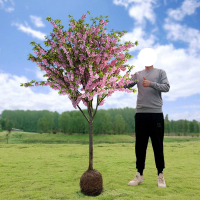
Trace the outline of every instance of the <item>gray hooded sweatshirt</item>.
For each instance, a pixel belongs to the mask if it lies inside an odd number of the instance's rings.
[[[130,83],[127,87],[127,84],[122,87],[127,88],[128,88],[132,87],[137,84],[138,90],[137,100],[136,113],[162,113],[162,106],[163,104],[161,92],[169,92],[170,86],[167,77],[166,73],[163,69],[159,69],[155,68],[152,70],[146,70],[138,71],[139,74],[135,73],[130,80],[134,80],[136,79],[139,81],[136,83]],[[150,86],[148,87],[143,87],[142,83],[144,80],[143,76],[144,77],[151,82]]]

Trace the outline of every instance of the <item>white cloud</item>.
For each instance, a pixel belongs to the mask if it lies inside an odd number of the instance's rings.
[[[41,17],[37,17],[37,16],[30,15],[31,21],[36,27],[45,27],[45,25],[42,21]]]
[[[200,7],[200,2],[198,2],[195,0],[185,0],[182,4],[180,8],[174,9],[169,9],[167,12],[168,16],[173,19],[180,21],[181,20],[187,15],[191,15],[195,13],[195,9],[199,7]]]
[[[115,0],[112,2],[116,5],[121,5],[125,7],[126,9],[130,3],[135,2],[135,0]]]
[[[4,4],[3,1],[3,0],[0,0],[0,4],[2,8]]]
[[[185,0],[181,6],[181,7],[174,10],[170,8],[167,12],[168,16],[164,19],[165,22],[163,26],[164,30],[166,30],[167,35],[167,39],[173,41],[182,41],[188,43],[188,54],[192,54],[197,56],[199,54],[200,46],[200,31],[196,29],[188,27],[187,25],[177,23],[173,21],[173,19],[180,20],[182,20],[185,16],[186,15],[191,15],[195,13],[195,9],[199,7],[200,7],[200,2],[187,0]]]
[[[36,38],[41,40],[45,40],[44,36],[46,36],[47,35],[39,31],[36,31],[30,28],[26,22],[26,27],[23,25],[22,24],[13,22],[11,25],[13,26],[13,25],[18,27],[18,31],[19,30],[27,34],[33,36],[31,37]]]
[[[135,19],[135,24],[137,25],[139,24],[144,26],[145,22],[145,19],[149,20],[153,25],[155,23],[155,19],[156,17],[153,11],[153,7],[152,3],[155,3],[155,1],[140,1],[142,2],[132,5],[131,8],[129,10],[129,16]]]
[[[41,71],[38,66],[37,69],[35,73],[36,73],[36,77],[41,81],[47,81],[47,78],[49,77],[44,77],[42,76],[46,74],[46,72],[45,71]]]
[[[8,0],[6,0],[4,0],[6,2],[4,2],[1,0],[0,1],[0,8],[5,10],[7,12],[11,12],[15,10],[14,7],[15,5],[13,0],[9,0],[10,1],[12,5],[12,7],[6,7],[8,4]]]
[[[191,112],[185,111],[186,112],[178,113],[174,113],[174,111],[171,115],[170,113],[169,120],[173,120],[172,119],[175,121],[180,120],[186,120],[184,119],[191,121],[195,120],[194,119],[199,122],[200,122],[200,112],[197,111],[192,113],[192,114],[191,116]]]
[[[190,108],[200,108],[200,105],[190,105],[186,106],[181,106],[181,108],[187,108],[185,109]]]
[[[144,48],[152,46],[158,38],[153,34],[145,33],[141,27],[137,27],[133,28],[132,32],[129,32],[124,35],[121,39],[121,42],[124,43],[126,41],[130,41],[134,43],[135,43],[136,39],[138,41],[139,45],[137,46],[135,46],[129,49],[129,52],[141,50]]]
[[[27,78],[23,76],[19,77],[14,75],[8,74],[0,74],[0,97],[1,95],[0,102],[1,103],[0,108],[1,112],[6,109],[12,109],[10,110],[20,109],[25,110],[34,108],[34,110],[41,110],[45,109],[53,111],[58,110],[63,110],[65,107],[67,111],[69,106],[71,109],[70,103],[67,96],[59,96],[58,92],[54,90],[53,92],[51,88],[51,90],[49,94],[34,93],[31,89],[30,87],[26,88],[24,87],[20,87],[20,83],[25,83],[30,81],[32,81],[27,79]],[[12,100],[15,99],[15,101]],[[42,86],[37,86],[40,87]],[[48,87],[50,86],[45,86]]]
[[[7,12],[11,12],[15,10],[14,8],[10,7],[9,8],[5,8],[6,13]]]
[[[199,49],[200,51],[200,31],[196,29],[188,27],[189,26],[179,24],[177,23],[171,22],[169,18],[166,18],[165,21],[165,25],[164,23],[163,27],[167,32],[167,39],[175,41],[182,41],[188,43],[189,45],[188,49],[189,49],[191,54],[196,54]]]
[[[115,0],[112,2],[116,5],[121,5],[126,7],[124,8],[128,8],[129,6],[129,16],[133,18],[135,20],[135,24],[138,25],[145,26],[145,19],[148,19],[153,25],[155,22],[155,15],[153,9],[153,8],[158,7],[159,7],[158,3],[160,3],[156,0],[142,0],[144,1],[138,0]],[[154,4],[155,6],[152,5]]]
[[[11,4],[14,6],[15,5],[14,0],[10,0]]]

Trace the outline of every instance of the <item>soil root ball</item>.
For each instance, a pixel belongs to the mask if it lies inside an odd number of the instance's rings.
[[[80,187],[81,191],[84,195],[91,196],[97,196],[102,193],[103,187],[103,182],[102,175],[96,170],[95,169],[91,170],[88,169],[87,171],[83,173],[82,177],[80,179]]]

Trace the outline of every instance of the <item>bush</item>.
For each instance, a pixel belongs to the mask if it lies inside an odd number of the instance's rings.
[[[113,135],[117,135],[117,131],[113,131],[112,133]]]
[[[2,128],[1,130],[0,128],[0,132],[3,132]]]
[[[195,134],[193,133],[191,135],[193,138]]]
[[[180,136],[180,133],[178,133],[178,136]]]
[[[112,135],[113,133],[112,129],[111,131],[110,129],[108,132],[108,135]]]
[[[55,128],[53,128],[53,132],[52,130],[53,134],[54,134],[58,133],[57,132]]]
[[[199,137],[199,133],[195,134],[198,136],[196,137]]]
[[[41,134],[44,132],[41,130],[40,133]]]

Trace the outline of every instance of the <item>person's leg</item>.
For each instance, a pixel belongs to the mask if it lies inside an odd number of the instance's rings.
[[[152,121],[151,125],[152,125],[150,133],[150,136],[154,153],[154,155],[156,167],[158,171],[158,176],[160,172],[161,174],[164,168],[165,168],[164,155],[163,149],[164,131],[164,118],[163,113],[152,113]]]
[[[136,137],[135,144],[136,164],[136,168],[137,168],[141,175],[143,175],[143,171],[145,167],[146,151],[148,143],[149,137],[149,130],[150,120],[149,122],[151,115],[150,117],[150,113],[136,113],[135,118],[135,139]]]

